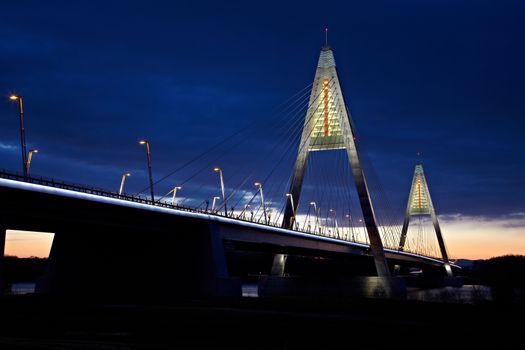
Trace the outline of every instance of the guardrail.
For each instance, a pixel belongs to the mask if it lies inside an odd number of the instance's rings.
[[[32,176],[24,177],[22,174],[10,172],[0,168],[0,178],[8,179],[22,182],[31,183],[56,188],[91,194],[104,197],[112,198],[145,204],[159,206],[174,209],[220,215],[212,212],[196,208],[188,207],[180,205],[174,205],[160,201],[153,202],[145,196],[125,194],[119,194],[114,191],[110,191],[95,187],[57,180],[41,176]]]

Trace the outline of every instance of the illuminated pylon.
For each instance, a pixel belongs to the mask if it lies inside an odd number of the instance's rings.
[[[414,175],[408,201],[406,213],[402,229],[399,247],[399,250],[403,250],[405,246],[408,229],[411,217],[416,216],[422,216],[429,215],[431,217],[436,234],[442,257],[445,267],[447,275],[452,276],[447,250],[441,231],[435,210],[431,198],[427,183],[425,177],[422,165],[418,164],[415,168]]]
[[[352,128],[351,117],[345,102],[339,82],[333,53],[330,47],[326,46],[321,50],[305,120],[289,193],[294,201],[287,201],[282,226],[286,228],[294,227],[295,216],[293,212],[297,211],[309,152],[346,149],[357,191],[370,242],[371,251],[373,255],[378,276],[386,277],[390,275],[374,213],[370,196],[356,148],[356,139]]]

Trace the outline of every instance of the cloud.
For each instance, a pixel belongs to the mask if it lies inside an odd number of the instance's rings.
[[[0,142],[0,150],[3,150],[13,152],[17,150],[18,148],[19,147],[11,144],[9,144]]]

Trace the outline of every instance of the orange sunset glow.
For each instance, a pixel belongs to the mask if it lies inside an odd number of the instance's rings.
[[[440,217],[445,238],[451,257],[455,259],[487,259],[493,257],[505,255],[525,255],[525,215],[518,213],[499,218],[490,218],[456,215],[445,215]],[[21,257],[47,257],[50,251],[54,233],[40,233],[25,231],[8,230],[6,237],[5,255],[9,255]]]
[[[15,256],[22,258],[32,257],[47,258],[49,254],[54,236],[53,233],[7,230],[4,255]]]

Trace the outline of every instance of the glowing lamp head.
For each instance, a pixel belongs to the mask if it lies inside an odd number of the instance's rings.
[[[220,197],[219,196],[215,196],[214,199],[220,199]]]
[[[310,205],[316,205],[316,202],[312,202],[314,201],[310,202]]]
[[[127,177],[131,176],[131,173],[128,172],[123,175]]]
[[[145,140],[140,140],[139,143],[140,145],[144,145],[148,142]]]
[[[261,183],[257,182],[255,182],[254,185],[255,186],[261,187],[263,185]]]
[[[174,188],[178,190],[182,189],[182,187],[181,186],[177,186],[177,187]]]
[[[19,96],[15,95],[11,95],[9,98],[9,99],[14,101],[19,99]]]
[[[30,153],[39,153],[39,150],[37,149],[33,149],[28,152]]]
[[[292,195],[290,193],[286,193],[286,197],[290,197]]]
[[[212,170],[215,172],[221,171],[220,170],[220,168],[216,167]]]

